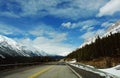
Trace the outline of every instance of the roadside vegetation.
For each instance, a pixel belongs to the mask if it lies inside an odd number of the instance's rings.
[[[72,59],[76,59],[78,63],[79,62],[80,62],[92,65],[94,66],[103,68],[108,67],[114,66],[120,63],[120,59],[119,61],[120,57],[120,33],[116,33],[114,34],[110,34],[109,36],[101,38],[98,36],[94,43],[92,43],[76,50],[69,54],[69,56],[68,54],[66,58],[69,59],[67,58]]]

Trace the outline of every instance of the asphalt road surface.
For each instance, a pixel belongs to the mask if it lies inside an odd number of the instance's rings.
[[[4,71],[0,73],[0,78],[79,78],[65,65],[41,65],[43,66],[39,65],[41,66],[32,67],[28,67],[20,69],[18,69],[10,71]]]

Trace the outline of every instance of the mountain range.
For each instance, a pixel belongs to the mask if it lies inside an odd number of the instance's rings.
[[[43,51],[39,51],[35,49],[33,50],[28,49],[27,47],[22,45],[18,43],[14,40],[5,36],[1,35],[0,36],[0,57],[3,58],[7,57],[8,56],[13,56],[11,57],[20,56],[30,57],[37,56],[47,56],[48,54]]]

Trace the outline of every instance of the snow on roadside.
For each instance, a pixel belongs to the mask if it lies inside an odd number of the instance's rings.
[[[105,71],[100,70],[96,69],[93,67],[87,65],[79,64],[69,64],[71,65],[84,70],[87,71],[97,74],[106,78],[117,78],[120,76],[116,77],[118,75],[115,75],[115,77],[113,75],[115,74],[105,72]],[[120,75],[120,72],[119,73]]]
[[[67,63],[76,63],[76,59],[72,59],[71,61],[67,61]]]
[[[103,69],[98,69],[104,72],[106,72],[114,75],[119,77],[120,78],[120,65],[118,65],[116,66],[111,68]]]

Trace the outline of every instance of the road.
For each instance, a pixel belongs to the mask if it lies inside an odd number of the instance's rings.
[[[27,68],[18,69],[10,71],[0,73],[0,75],[1,73],[0,78],[79,78],[65,65],[39,65],[41,66],[25,67]]]

